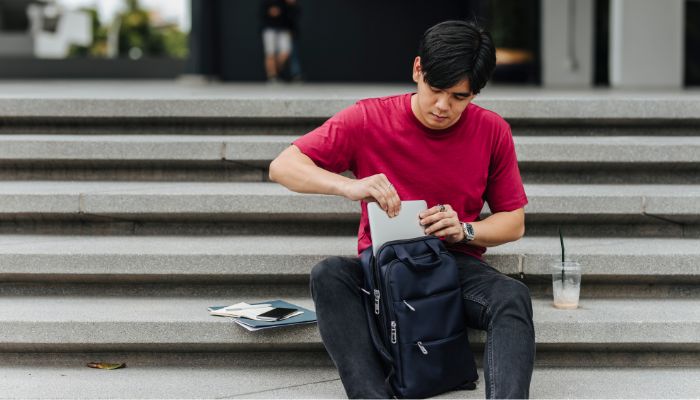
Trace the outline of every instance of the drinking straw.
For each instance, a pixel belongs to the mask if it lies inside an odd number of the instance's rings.
[[[561,273],[562,287],[564,284],[564,277],[565,271],[564,267],[565,259],[565,250],[562,232],[560,227],[558,227],[558,231],[560,239],[561,249],[561,255],[562,269]]]

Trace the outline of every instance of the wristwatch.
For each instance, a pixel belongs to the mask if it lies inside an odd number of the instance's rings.
[[[462,221],[461,225],[464,233],[464,238],[458,243],[467,243],[475,239],[475,233],[472,225],[468,223]]]

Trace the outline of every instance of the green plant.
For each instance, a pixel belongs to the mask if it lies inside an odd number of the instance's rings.
[[[128,56],[133,47],[139,49],[143,55],[160,57],[165,56],[180,58],[184,58],[188,55],[187,34],[183,32],[175,25],[154,26],[151,17],[151,11],[142,8],[138,0],[126,0],[126,11],[119,16],[120,21],[119,40],[119,56]]]
[[[150,10],[142,8],[138,0],[125,0],[126,4],[125,11],[116,17],[118,22],[119,29],[118,36],[118,54],[122,57],[127,57],[132,49],[137,48],[143,56],[186,58],[188,54],[188,34],[181,31],[177,25],[171,24],[156,26],[152,22]],[[96,8],[84,8],[80,10],[89,13],[92,21],[93,43],[89,46],[71,46],[70,56],[107,57],[109,28],[101,23]]]

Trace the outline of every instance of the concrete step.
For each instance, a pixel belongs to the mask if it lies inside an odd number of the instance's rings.
[[[263,182],[268,180],[266,171],[256,167],[240,165],[225,161],[220,161],[213,164],[201,165],[197,162],[189,165],[173,164],[147,163],[138,162],[136,166],[127,162],[111,163],[104,163],[98,162],[93,165],[67,165],[59,164],[52,166],[43,163],[37,164],[15,163],[11,165],[0,166],[0,181],[129,181],[204,182]],[[673,175],[670,182],[677,183],[689,183],[694,182],[694,175]],[[645,175],[645,182],[650,182]]]
[[[270,162],[295,139],[309,130],[299,130],[296,135],[268,135],[154,134],[123,134],[119,135],[81,134],[52,135],[18,134],[0,135],[0,179],[12,180],[174,181],[212,182],[216,181],[259,182],[267,181],[267,168]],[[604,137],[586,136],[516,136],[515,140],[521,172],[525,183],[605,183],[628,184],[633,183],[700,184],[700,136],[663,137],[625,136]],[[87,128],[74,128],[80,132]]]
[[[0,235],[0,280],[7,282],[131,282],[272,283],[306,283],[311,269],[316,263],[330,256],[356,256],[356,237],[300,236],[74,236],[48,235]],[[565,241],[567,258],[582,263],[585,282],[616,282],[677,283],[700,284],[700,239],[636,238],[572,238]],[[549,265],[560,258],[559,237],[525,237],[519,241],[488,249],[485,260],[501,272],[514,276],[548,277],[550,273]]]
[[[284,147],[275,136],[240,136],[236,137],[217,135],[143,135],[125,134],[121,135],[0,135],[0,179],[15,180],[39,180],[178,181],[220,181],[261,182],[267,180],[267,166],[272,157],[260,156],[261,149],[278,148],[280,152]]]
[[[300,131],[298,135],[266,136],[241,135],[237,136],[215,135],[12,135],[0,135],[0,163],[9,163],[23,161],[55,163],[66,162],[127,162],[141,161],[164,162],[231,161],[249,163],[265,166],[292,142],[305,133]],[[541,163],[562,165],[569,164],[669,164],[700,164],[700,137],[636,137],[632,136],[598,137],[582,136],[548,137],[515,136],[516,151],[522,166]]]
[[[697,159],[700,155],[698,137],[626,136],[520,136],[514,137],[523,182],[533,184],[695,184],[700,183],[700,164]]]
[[[208,118],[241,119],[327,118],[362,98],[391,95],[416,90],[414,85],[307,84],[287,87],[273,87],[245,84],[175,85],[169,82],[55,82],[51,84],[9,83],[0,86],[0,118],[187,118],[203,119]],[[697,110],[700,104],[700,95],[697,91],[649,92],[626,92],[610,90],[560,91],[532,88],[494,88],[487,89],[475,99],[475,103],[499,113],[506,119],[567,121],[576,120],[669,120],[698,120]]]
[[[107,354],[0,354],[0,389],[4,398],[258,398],[345,398],[345,392],[334,367],[326,355],[311,356],[307,353],[280,353],[140,354],[119,353]],[[685,367],[646,367],[630,365],[615,367],[556,367],[539,365],[537,359],[530,391],[531,398],[693,398],[700,390],[696,377],[700,370],[697,366]],[[437,398],[466,398],[483,399],[485,395],[483,369],[478,369],[480,380],[475,391],[459,391],[443,394]],[[127,363],[126,369],[103,371],[86,368],[84,364],[97,360],[111,360]]]
[[[149,281],[157,278],[143,276],[131,277],[131,280],[120,281],[125,276],[117,276],[114,281],[103,282],[107,278],[90,276],[79,281],[75,276],[69,277],[74,281],[63,281],[63,276],[54,277],[46,275],[39,278],[47,281],[8,281],[0,283],[0,296],[106,296],[159,297],[236,298],[269,297],[268,293],[273,293],[277,297],[292,298],[309,296],[308,276],[294,281],[288,281],[288,277],[273,277],[264,282],[260,282],[260,278],[255,276],[239,276],[229,279],[222,279],[217,282],[197,280],[189,277],[176,276],[167,281]],[[697,277],[693,277],[687,282],[679,278],[675,280],[658,282],[659,277],[650,277],[651,282],[641,280],[637,277],[614,280],[594,280],[589,277],[583,277],[580,299],[619,299],[694,299],[700,297],[700,286],[697,282]],[[552,299],[552,276],[527,276],[523,278],[512,276],[527,284],[532,299]],[[180,282],[176,279],[187,279]]]
[[[691,163],[697,165],[700,161],[700,137],[645,137],[623,136],[606,137],[572,136],[549,137],[543,136],[514,136],[516,152],[521,163],[575,164],[642,163],[667,164]]]
[[[295,135],[270,136],[256,135],[135,135],[131,134],[113,135],[82,134],[78,135],[0,135],[0,179],[15,180],[110,180],[229,181],[258,182],[267,180],[267,167],[272,160],[305,130]],[[604,137],[578,136],[561,137],[541,136],[515,136],[521,171],[526,182],[541,183],[700,183],[700,137]]]
[[[51,219],[172,221],[183,220],[210,221],[356,221],[359,214],[359,204],[335,196],[305,195],[294,193],[275,183],[135,182],[4,181],[0,188],[0,219]],[[586,223],[609,224],[614,223],[667,224],[697,224],[700,220],[700,186],[694,185],[542,185],[532,184],[525,187],[530,203],[527,208],[528,223]],[[485,215],[489,210],[485,207],[481,214]]]
[[[264,301],[271,298],[225,298],[78,296],[2,296],[0,300],[0,352],[103,351],[294,351],[321,350],[322,346],[316,324],[259,332],[249,332],[227,319],[208,315],[207,306],[232,304],[241,300]],[[589,351],[700,351],[700,300],[695,299],[583,299],[578,310],[561,310],[553,308],[549,299],[533,299],[537,347],[541,350]],[[471,330],[470,339],[477,349],[484,345],[485,332]],[[313,309],[312,300],[306,298],[286,298],[291,302]]]
[[[300,353],[283,353],[180,354],[172,356],[165,354],[29,354],[0,354],[0,390],[5,398],[244,398],[345,398],[345,392],[334,367],[325,356],[316,357],[317,361]],[[671,367],[636,367],[632,366],[587,368],[579,366],[566,368],[535,365],[530,392],[531,398],[693,398],[700,389],[696,376],[700,371],[698,367],[675,368]],[[459,391],[443,394],[437,398],[466,398],[483,399],[485,395],[483,369],[478,369],[480,380],[475,391]],[[86,368],[85,363],[101,359],[126,362],[127,368],[113,371],[103,371]]]
[[[93,135],[181,135],[224,135],[228,136],[247,135],[297,135],[308,132],[322,124],[329,117],[259,118],[156,118],[131,118],[127,117],[109,118],[96,117],[84,118],[32,117],[13,117],[5,118],[0,115],[0,134],[11,134],[43,135],[47,134],[68,135],[82,134]],[[593,116],[586,119],[562,120],[533,119],[521,118],[508,120],[514,134],[518,136],[628,136],[642,137],[647,136],[699,136],[700,132],[695,119],[597,119]]]
[[[56,163],[67,162],[99,162],[103,163],[120,162],[128,163],[142,161],[175,163],[218,162],[225,160],[240,162],[259,162],[261,166],[268,163],[298,136],[249,136],[203,135],[135,135],[131,134],[117,135],[8,135],[0,135],[0,163],[8,163],[24,161]]]

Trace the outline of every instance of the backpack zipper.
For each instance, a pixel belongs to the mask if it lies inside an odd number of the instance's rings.
[[[391,321],[391,342],[392,344],[396,344],[397,342],[397,332],[396,323],[395,321]]]
[[[380,290],[376,289],[374,289],[374,311],[376,315],[379,315],[380,313],[380,302],[381,294]]]
[[[421,352],[425,355],[429,354],[428,353],[427,349],[424,347],[421,341],[418,341],[417,344],[420,349]]]

